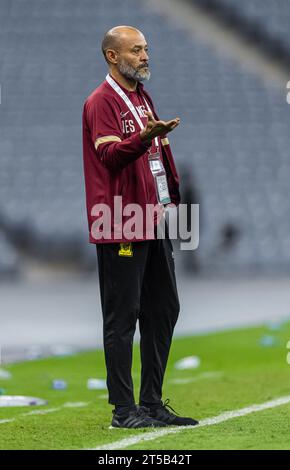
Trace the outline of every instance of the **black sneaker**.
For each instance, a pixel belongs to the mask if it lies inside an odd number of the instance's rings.
[[[111,422],[112,427],[121,428],[148,428],[162,427],[166,426],[166,423],[161,422],[149,416],[149,409],[143,406],[139,406],[134,409],[126,413],[118,414],[114,409],[112,413],[113,413],[112,424]]]
[[[172,407],[168,404],[170,400],[168,398],[165,402],[159,405],[155,405],[150,408],[149,416],[152,418],[162,422],[169,426],[175,425],[180,426],[194,426],[200,423],[196,420],[191,418],[185,417],[176,416],[176,413]],[[168,410],[169,407],[173,412],[173,413]]]

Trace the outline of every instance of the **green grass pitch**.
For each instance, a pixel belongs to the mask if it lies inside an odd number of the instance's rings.
[[[163,399],[170,398],[170,404],[181,416],[191,416],[200,420],[216,416],[224,412],[258,404],[290,394],[290,367],[286,360],[287,353],[286,344],[290,340],[289,325],[285,323],[278,331],[269,331],[266,327],[236,330],[198,336],[176,338],[173,342],[165,378]],[[0,449],[77,449],[92,448],[144,433],[149,430],[109,429],[113,409],[104,396],[107,390],[88,390],[86,384],[89,377],[105,378],[104,352],[100,350],[61,358],[57,357],[14,364],[6,367],[12,374],[12,380],[0,380],[0,388],[5,388],[7,394],[36,396],[48,400],[48,405],[41,407],[0,408]],[[290,449],[290,404],[236,418],[215,425],[183,430],[176,434],[159,437],[151,441],[141,442],[127,449],[189,450],[200,449]],[[198,369],[179,370],[174,368],[174,363],[182,357],[196,355],[202,359]],[[133,373],[136,400],[138,399],[140,367],[138,345],[135,345],[134,354]],[[264,334],[276,337],[277,345],[263,348],[259,341]],[[52,390],[51,381],[58,378],[66,380],[69,387],[65,390]],[[63,407],[67,402],[85,402],[86,406],[77,408]],[[27,414],[34,410],[52,410],[46,414]],[[13,421],[3,422],[8,419]]]

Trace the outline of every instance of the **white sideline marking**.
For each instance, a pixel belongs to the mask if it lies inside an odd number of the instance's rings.
[[[218,378],[222,377],[225,374],[221,371],[222,372],[204,372],[199,374],[194,377],[189,377],[181,378],[171,379],[167,382],[174,384],[178,384],[176,385],[190,383],[198,381],[205,379],[211,379]]]
[[[23,413],[22,413],[15,417],[10,419],[4,419],[0,420],[0,424],[3,424],[16,421],[19,417],[23,417],[35,415],[43,415],[59,411],[65,408],[79,408],[84,407],[89,405],[89,403],[83,402],[68,402],[59,407],[45,409],[33,410],[29,412]]]
[[[68,402],[64,404],[63,407],[68,408],[79,408],[88,406],[88,403],[86,402]]]
[[[24,413],[18,416],[24,416],[39,415],[43,415],[54,412],[58,411],[62,409],[62,407],[57,407],[59,408],[51,408],[44,410],[33,410],[29,412],[25,413]]]
[[[184,430],[194,430],[201,427],[214,425],[238,417],[247,415],[256,412],[276,407],[290,403],[290,396],[280,397],[280,398],[263,403],[259,405],[255,404],[238,410],[229,411],[221,414],[215,417],[205,419],[200,421],[199,425],[193,426],[183,426],[167,428],[149,432],[128,438],[123,439],[90,449],[91,450],[117,450],[122,449],[140,442],[154,440],[163,436],[180,432]]]

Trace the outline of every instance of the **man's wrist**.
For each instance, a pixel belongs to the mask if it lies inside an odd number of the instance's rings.
[[[143,131],[141,131],[140,134],[140,138],[143,144],[144,143],[146,145],[150,145],[152,140],[152,138],[148,137],[148,135]]]

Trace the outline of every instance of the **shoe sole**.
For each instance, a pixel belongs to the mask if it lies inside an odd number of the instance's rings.
[[[132,427],[120,426],[115,426],[111,425],[107,428],[110,429],[155,429],[167,427],[170,426],[165,423],[164,422],[164,426],[153,426],[155,425],[149,426],[145,426],[136,428]]]
[[[166,422],[164,426],[148,426],[137,428],[132,428],[117,426],[116,427],[111,425],[109,426],[108,427],[109,430],[124,429],[161,429],[167,427],[179,427],[179,425],[174,425],[166,424]]]

